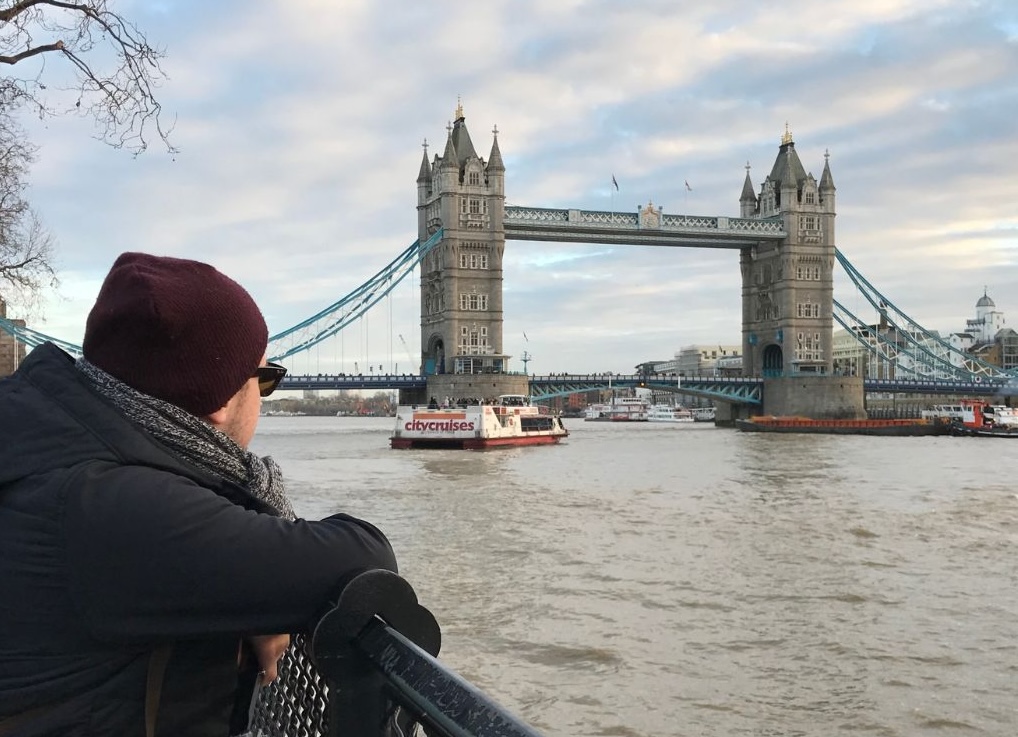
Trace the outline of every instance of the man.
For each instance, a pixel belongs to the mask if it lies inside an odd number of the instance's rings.
[[[364,569],[397,567],[384,534],[369,524],[340,513],[319,522],[295,519],[277,464],[246,451],[259,417],[260,398],[275,389],[286,370],[265,361],[268,332],[260,311],[244,288],[205,263],[126,252],[114,262],[87,320],[82,359],[76,361],[49,343],[34,349],[14,375],[0,382],[0,736],[191,735],[224,737],[244,730],[254,682],[272,680],[291,633],[307,629],[345,579]]]

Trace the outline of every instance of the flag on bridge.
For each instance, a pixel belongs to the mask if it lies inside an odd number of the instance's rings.
[[[619,186],[617,182],[616,178],[614,174],[612,174],[612,183],[614,186],[616,191],[620,190],[619,189]]]
[[[523,336],[526,342],[529,342],[529,339],[524,330],[523,335]]]
[[[692,188],[689,183],[688,180],[684,180],[685,187],[686,191],[692,191]]]

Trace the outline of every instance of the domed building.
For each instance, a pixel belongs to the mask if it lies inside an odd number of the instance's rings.
[[[996,310],[995,302],[989,297],[984,287],[984,293],[976,303],[976,318],[967,320],[965,332],[971,336],[975,344],[993,342],[998,332],[1005,327],[1004,314]]]

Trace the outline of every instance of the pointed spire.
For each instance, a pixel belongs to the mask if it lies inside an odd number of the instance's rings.
[[[493,137],[493,142],[487,166],[488,171],[495,171],[504,172],[505,169],[498,144],[498,130],[497,125],[492,129]]]
[[[426,137],[422,143],[423,151],[423,157],[417,182],[421,183],[429,181],[431,177],[431,167],[428,158],[428,145]]]
[[[457,169],[458,167],[456,148],[453,141],[453,128],[451,124],[447,128],[448,131],[446,147],[442,159],[442,168],[450,168]]]
[[[746,171],[746,174],[740,202],[756,202],[756,198],[752,181],[750,175],[750,171],[751,167],[748,161],[745,167]]]
[[[825,150],[824,159],[825,157],[825,164],[819,186],[819,190],[822,192],[832,191],[836,190],[833,180],[829,165],[829,150]]]
[[[779,151],[769,177],[778,189],[787,187],[796,188],[806,179],[807,174],[799,159],[791,133],[786,124],[786,129]]]
[[[452,138],[458,158],[457,163],[461,169],[467,160],[471,158],[479,158],[473,145],[465,123],[465,119],[461,117],[455,121],[452,132]]]

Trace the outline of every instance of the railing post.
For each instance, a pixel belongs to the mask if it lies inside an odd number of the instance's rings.
[[[411,586],[396,574],[385,570],[369,570],[349,579],[334,604],[318,622],[309,636],[300,633],[280,663],[279,676],[271,685],[260,690],[252,703],[249,730],[254,737],[411,737],[419,724],[429,737],[542,737],[539,733],[436,659],[442,635],[432,614],[419,603]]]
[[[428,610],[419,604],[411,585],[395,573],[383,570],[371,570],[354,577],[341,591],[334,607],[324,615],[312,633],[311,654],[318,669],[331,685],[328,711],[329,735],[339,737],[383,737],[389,728],[391,708],[382,675],[355,647],[356,637],[371,623],[379,617],[433,656],[439,652],[441,636],[437,622]]]
[[[417,602],[416,594],[407,582],[389,571],[368,571],[352,579],[342,591],[335,606],[321,619],[312,636],[312,658],[330,686],[329,735],[340,737],[391,737],[408,734],[414,722],[423,726],[429,737],[541,737],[541,735],[435,658],[440,648],[440,631],[432,614]]]

